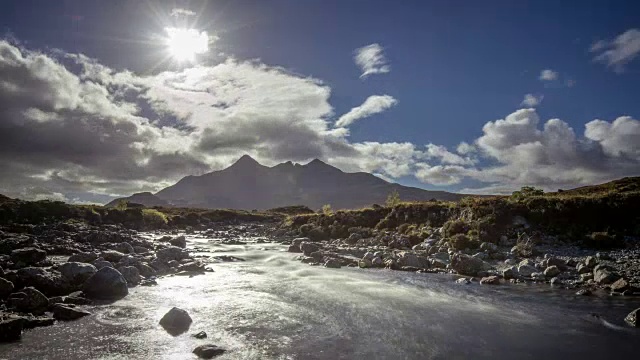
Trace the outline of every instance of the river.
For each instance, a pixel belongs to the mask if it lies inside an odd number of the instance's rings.
[[[195,359],[191,352],[198,344],[213,343],[228,350],[220,359],[585,359],[624,356],[635,359],[640,331],[627,327],[622,320],[627,313],[640,305],[639,299],[617,298],[577,297],[572,291],[552,289],[548,286],[516,285],[483,286],[454,284],[453,277],[444,275],[418,274],[386,270],[330,269],[309,266],[294,260],[296,254],[287,253],[285,246],[274,244],[223,245],[208,243],[206,239],[189,237],[189,244],[207,247],[211,252],[206,255],[231,255],[247,260],[212,264],[214,272],[190,278],[174,276],[159,279],[157,286],[132,288],[127,297],[111,305],[91,306],[92,315],[73,322],[59,322],[53,326],[24,331],[21,342],[0,345],[0,359]],[[188,332],[175,338],[158,326],[159,320],[173,305],[187,310],[194,320]],[[204,330],[209,338],[200,341],[189,335]],[[601,318],[592,317],[590,313],[599,313]]]

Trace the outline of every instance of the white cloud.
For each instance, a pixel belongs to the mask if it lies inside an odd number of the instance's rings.
[[[440,163],[444,164],[461,165],[472,165],[476,162],[470,158],[466,158],[454,153],[448,151],[446,147],[433,144],[428,144],[426,147],[425,157],[428,159],[437,159]]]
[[[386,73],[390,72],[390,68],[384,55],[382,46],[376,43],[356,49],[355,52],[354,61],[360,68],[362,72],[360,78],[365,78],[370,75]]]
[[[541,103],[543,99],[543,95],[526,94],[523,100],[520,105],[526,106],[532,108],[537,106]]]
[[[557,80],[559,76],[558,72],[554,71],[550,69],[546,69],[541,71],[539,78],[539,80],[544,81],[552,81]]]
[[[346,127],[352,124],[356,121],[384,111],[396,105],[398,101],[390,95],[374,95],[368,97],[362,105],[353,108],[348,112],[340,117],[335,124],[336,127]]]
[[[640,30],[636,29],[631,29],[619,35],[614,40],[601,40],[596,42],[592,45],[590,50],[593,52],[598,53],[594,59],[595,60],[603,63],[612,68],[617,72],[623,72],[625,66],[637,57],[640,52]]]
[[[476,150],[475,146],[471,145],[466,142],[462,141],[457,147],[456,150],[459,154],[464,155],[472,154],[472,153],[476,152]]]
[[[195,12],[188,9],[180,8],[173,8],[170,13],[170,16],[174,17],[185,16],[195,16],[196,14]]]

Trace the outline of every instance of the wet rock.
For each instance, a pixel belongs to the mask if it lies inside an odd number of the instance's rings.
[[[547,278],[546,277],[544,273],[536,272],[535,272],[531,274],[531,279],[537,281],[543,281]]]
[[[217,356],[224,354],[227,350],[220,348],[215,345],[209,344],[206,345],[203,345],[196,347],[193,351],[194,354],[200,358],[206,359],[210,359]]]
[[[300,248],[304,255],[308,256],[312,255],[310,254],[317,251],[321,248],[317,245],[312,243],[307,242],[303,242],[300,244]]]
[[[480,284],[487,285],[496,285],[500,284],[500,280],[498,276],[487,276],[489,277],[484,277],[480,280]]]
[[[483,260],[466,255],[462,254],[458,254],[452,258],[451,266],[454,270],[460,274],[465,275],[476,276],[477,272],[485,271],[491,269],[491,265]]]
[[[531,277],[533,273],[537,273],[537,269],[533,266],[529,265],[519,265],[518,268],[518,275],[524,277]]]
[[[630,325],[637,328],[640,328],[640,308],[637,308],[631,312],[626,316],[624,320]]]
[[[329,268],[341,268],[341,262],[336,259],[329,259],[324,263],[324,267]]]
[[[514,265],[503,270],[502,273],[503,278],[508,280],[509,279],[515,278],[517,273],[517,269]]]
[[[66,295],[74,290],[73,285],[65,278],[57,272],[37,267],[26,267],[28,268],[17,269],[16,276],[17,281],[14,281],[14,285],[18,287],[24,287],[31,286],[48,296]]]
[[[146,264],[141,263],[134,266],[139,270],[140,275],[146,278],[157,275],[156,274],[156,270],[150,266]]]
[[[21,335],[23,328],[23,320],[20,318],[11,319],[5,320],[0,321],[0,342],[6,342],[17,341],[21,339]]]
[[[590,268],[594,268],[598,263],[598,260],[593,256],[587,256],[585,260],[585,265]]]
[[[102,252],[101,251],[100,257],[101,257],[105,260],[113,263],[117,263],[126,255],[123,253],[118,251],[112,250],[106,250]]]
[[[17,249],[12,251],[10,257],[12,262],[16,263],[21,263],[25,265],[33,265],[38,263],[46,259],[46,251],[33,247],[25,247],[27,248]]]
[[[498,250],[498,246],[495,244],[487,242],[483,242],[480,246],[480,250],[485,251],[490,253],[494,252]]]
[[[596,270],[595,269],[593,274],[594,276],[594,281],[599,284],[611,284],[618,280],[621,277],[618,275],[606,268],[600,268]]]
[[[98,258],[98,254],[91,252],[82,252],[73,255],[69,257],[68,262],[90,263],[94,261]]]
[[[114,267],[113,263],[105,260],[98,260],[91,263],[97,268],[95,269],[99,270],[106,267],[114,268]]]
[[[374,267],[383,267],[384,265],[384,263],[381,257],[377,256],[371,260],[371,266]]]
[[[121,273],[115,269],[110,267],[105,267],[99,270],[84,283],[83,292],[90,298],[109,300],[122,298],[128,294],[127,281]]]
[[[403,267],[425,268],[429,268],[430,264],[429,257],[417,255],[409,252],[401,252],[396,260],[398,266]]]
[[[621,278],[616,281],[612,283],[610,287],[611,291],[615,292],[622,293],[627,290],[630,289],[630,285],[628,281],[623,278]]]
[[[182,235],[169,240],[169,243],[174,246],[181,248],[186,248],[186,237],[183,235]]]
[[[550,278],[554,277],[560,274],[561,272],[559,268],[557,266],[553,265],[548,267],[544,270],[544,273],[545,277]]]
[[[134,248],[130,243],[126,242],[121,242],[123,243],[118,243],[111,246],[111,249],[124,254],[132,254],[136,253]],[[116,262],[120,261],[118,260],[119,261],[114,261]]]
[[[592,271],[590,267],[583,263],[579,263],[576,267],[578,274],[584,274],[591,273]]]
[[[287,251],[290,252],[294,253],[298,253],[302,252],[299,245],[291,244],[289,246]]]
[[[562,281],[557,277],[553,277],[550,281],[550,285],[554,286],[558,286],[562,285]]]
[[[0,300],[5,298],[14,291],[14,284],[10,281],[3,278],[0,278]]]
[[[141,279],[140,273],[138,269],[136,267],[132,266],[125,266],[118,268],[118,270],[126,280],[128,286],[136,286],[140,283]]]
[[[363,268],[368,268],[372,267],[372,263],[371,260],[367,259],[368,258],[364,258],[358,261],[358,267]]]
[[[90,264],[85,263],[81,262],[68,262],[63,264],[59,268],[59,270],[63,276],[73,284],[79,284],[83,283],[90,277],[97,272],[96,267]]]
[[[175,246],[171,246],[166,248],[158,250],[156,253],[156,257],[161,260],[167,262],[174,260],[178,261],[184,259],[189,258],[188,253],[183,249]]]
[[[8,299],[8,303],[19,311],[21,312],[37,314],[42,314],[47,308],[49,304],[48,298],[38,290],[32,287],[27,287],[17,292],[11,294]]]
[[[192,322],[192,320],[188,313],[184,310],[176,307],[173,308],[163,316],[159,323],[167,332],[174,336],[176,336],[185,332],[188,330]]]
[[[559,270],[563,271],[566,270],[567,264],[565,260],[559,258],[553,257],[548,257],[550,258],[546,259],[546,263],[547,267],[552,266],[556,266]]]
[[[200,331],[199,333],[195,334],[194,334],[191,336],[198,339],[202,339],[207,338],[207,333],[204,331]]]
[[[54,318],[58,320],[66,321],[75,320],[85,316],[91,315],[91,313],[83,310],[78,309],[73,305],[54,304],[51,308]]]
[[[576,292],[576,295],[581,296],[588,296],[592,294],[592,292],[588,289],[581,289]]]
[[[467,278],[460,278],[455,281],[458,284],[462,284],[464,285],[471,284],[471,281]]]

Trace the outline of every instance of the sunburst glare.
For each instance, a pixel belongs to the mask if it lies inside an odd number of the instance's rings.
[[[200,32],[200,31],[193,29],[168,27],[164,29],[167,33],[166,43],[168,51],[175,60],[181,62],[188,61],[192,62],[196,59],[196,55],[204,53],[208,51],[209,35],[204,31]]]

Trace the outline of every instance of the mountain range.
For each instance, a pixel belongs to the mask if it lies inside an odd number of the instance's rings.
[[[317,159],[303,165],[288,161],[271,167],[262,165],[248,155],[244,155],[230,167],[198,176],[186,176],[176,183],[153,194],[149,192],[137,193],[129,197],[112,200],[107,206],[114,206],[122,200],[147,206],[167,206],[205,208],[260,209],[260,210],[293,205],[304,205],[317,210],[327,203],[335,209],[359,208],[377,203],[382,205],[392,191],[397,191],[402,201],[449,200],[458,200],[465,195],[441,191],[432,191],[391,183],[366,172],[346,173]]]

